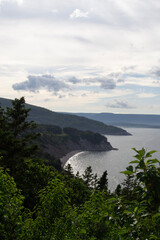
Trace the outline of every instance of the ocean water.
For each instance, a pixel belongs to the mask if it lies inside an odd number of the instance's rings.
[[[152,150],[156,150],[157,152],[153,154],[153,158],[158,158],[160,161],[160,129],[138,128],[124,128],[133,135],[131,136],[106,136],[109,141],[113,147],[118,148],[118,150],[115,150],[103,152],[89,152],[87,151],[78,153],[69,159],[66,164],[70,163],[75,174],[78,170],[80,174],[83,174],[85,170],[88,166],[92,166],[93,173],[97,173],[98,176],[101,176],[106,169],[108,173],[109,187],[112,191],[118,185],[116,184],[122,183],[124,179],[124,174],[119,172],[124,171],[129,164],[130,161],[134,160],[133,155],[134,157],[135,153],[132,149],[133,147],[139,150],[143,147],[149,151]]]

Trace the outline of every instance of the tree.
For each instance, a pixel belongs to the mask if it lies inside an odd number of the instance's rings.
[[[3,171],[5,170],[0,169],[0,239],[6,240],[10,240],[17,239],[17,237],[22,225],[22,218],[23,202],[24,198],[21,194],[19,190],[17,188],[13,178],[6,172]]]
[[[105,171],[104,171],[98,182],[98,189],[101,190],[105,190],[107,193],[108,189],[108,180],[107,176],[108,176],[107,170]]]
[[[94,173],[93,175],[91,166],[88,166],[85,171],[83,175],[83,179],[85,183],[89,186],[92,186],[92,184]]]
[[[36,124],[32,121],[28,121],[28,117],[30,109],[26,109],[25,104],[25,100],[23,96],[22,98],[13,100],[12,103],[12,108],[8,107],[6,111],[4,111],[1,107],[0,112],[0,142],[2,143],[0,147],[0,151],[2,156],[5,157],[1,160],[1,164],[5,169],[9,167],[11,175],[16,171],[17,171],[22,167],[24,158],[30,157],[34,155],[38,147],[34,144],[30,143],[36,138],[38,134],[32,133],[31,130],[33,130],[36,126]]]
[[[147,201],[147,203],[150,209],[158,209],[160,201],[160,161],[157,159],[151,159],[152,155],[152,154],[157,151],[153,151],[147,152],[143,147],[140,151],[134,148],[132,149],[136,152],[135,156],[136,160],[130,162],[130,164],[136,164],[135,168],[132,165],[127,168],[127,170],[122,172],[126,175],[133,177],[134,177],[136,183],[136,187],[134,187],[134,194],[135,192],[139,200]]]

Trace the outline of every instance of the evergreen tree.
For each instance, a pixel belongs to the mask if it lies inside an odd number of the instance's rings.
[[[98,189],[101,190],[105,190],[107,193],[108,189],[108,180],[107,176],[108,176],[107,170],[105,171],[104,171],[98,182]]]
[[[28,121],[28,117],[30,109],[26,109],[25,104],[25,100],[23,96],[22,98],[13,100],[12,103],[12,108],[8,107],[6,111],[4,111],[1,107],[0,112],[0,140],[1,144],[0,149],[1,154],[3,157],[1,161],[1,165],[5,168],[9,168],[11,172],[11,176],[15,171],[17,171],[22,167],[21,164],[23,164],[24,159],[33,156],[36,150],[37,150],[37,146],[35,144],[31,144],[32,140],[36,138],[37,134],[32,133],[31,130],[33,130],[36,126],[36,124],[32,121]]]
[[[89,186],[93,186],[92,185],[94,174],[92,173],[92,169],[91,166],[88,166],[85,171],[83,175],[83,179],[85,183]]]

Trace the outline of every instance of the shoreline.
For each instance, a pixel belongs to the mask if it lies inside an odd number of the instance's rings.
[[[61,158],[60,159],[62,168],[64,168],[64,166],[69,159],[70,158],[76,154],[84,151],[80,150],[75,150],[73,151],[72,151],[67,154]]]
[[[68,153],[64,156],[60,158],[62,168],[64,168],[64,166],[66,163],[70,158],[78,153],[85,151],[87,150],[75,150],[73,151],[72,151]],[[113,148],[110,150],[118,150],[118,148]]]

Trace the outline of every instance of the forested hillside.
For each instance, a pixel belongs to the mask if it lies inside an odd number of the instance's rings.
[[[13,100],[13,106],[4,110],[0,107],[0,214],[0,239],[7,240],[49,240],[53,239],[58,240],[101,240],[138,239],[142,240],[151,239],[160,239],[160,161],[151,157],[154,151],[146,152],[145,149],[138,150],[134,149],[135,153],[135,161],[130,162],[130,164],[123,173],[126,177],[122,185],[118,185],[112,194],[108,188],[107,170],[105,170],[101,177],[97,177],[97,175],[92,173],[91,167],[87,168],[81,177],[78,172],[75,177],[69,164],[65,171],[58,172],[53,166],[45,165],[44,160],[37,155],[38,148],[33,142],[39,136],[32,131],[36,127],[35,123],[28,120],[29,110],[25,109],[24,98]]]
[[[36,143],[40,146],[41,152],[50,162],[54,164],[55,160],[55,159],[59,159],[63,157],[69,153],[73,151],[107,151],[115,149],[111,146],[111,145],[107,140],[107,138],[103,136],[98,133],[94,133],[89,131],[82,131],[72,128],[65,128],[61,129],[60,127],[51,125],[39,125],[36,130],[35,133],[40,133],[40,136],[37,138]]]
[[[104,123],[97,121],[85,118],[86,117],[81,117],[69,114],[64,114],[51,111],[47,109],[27,104],[26,103],[26,107],[31,109],[29,117],[29,119],[34,121],[39,124],[54,125],[60,126],[61,128],[68,127],[76,128],[77,129],[87,131],[85,130],[96,132],[103,134],[118,135],[126,135],[130,134],[126,131],[120,128],[104,124]],[[0,102],[3,108],[7,107],[12,105],[12,101],[8,99],[0,98]]]

